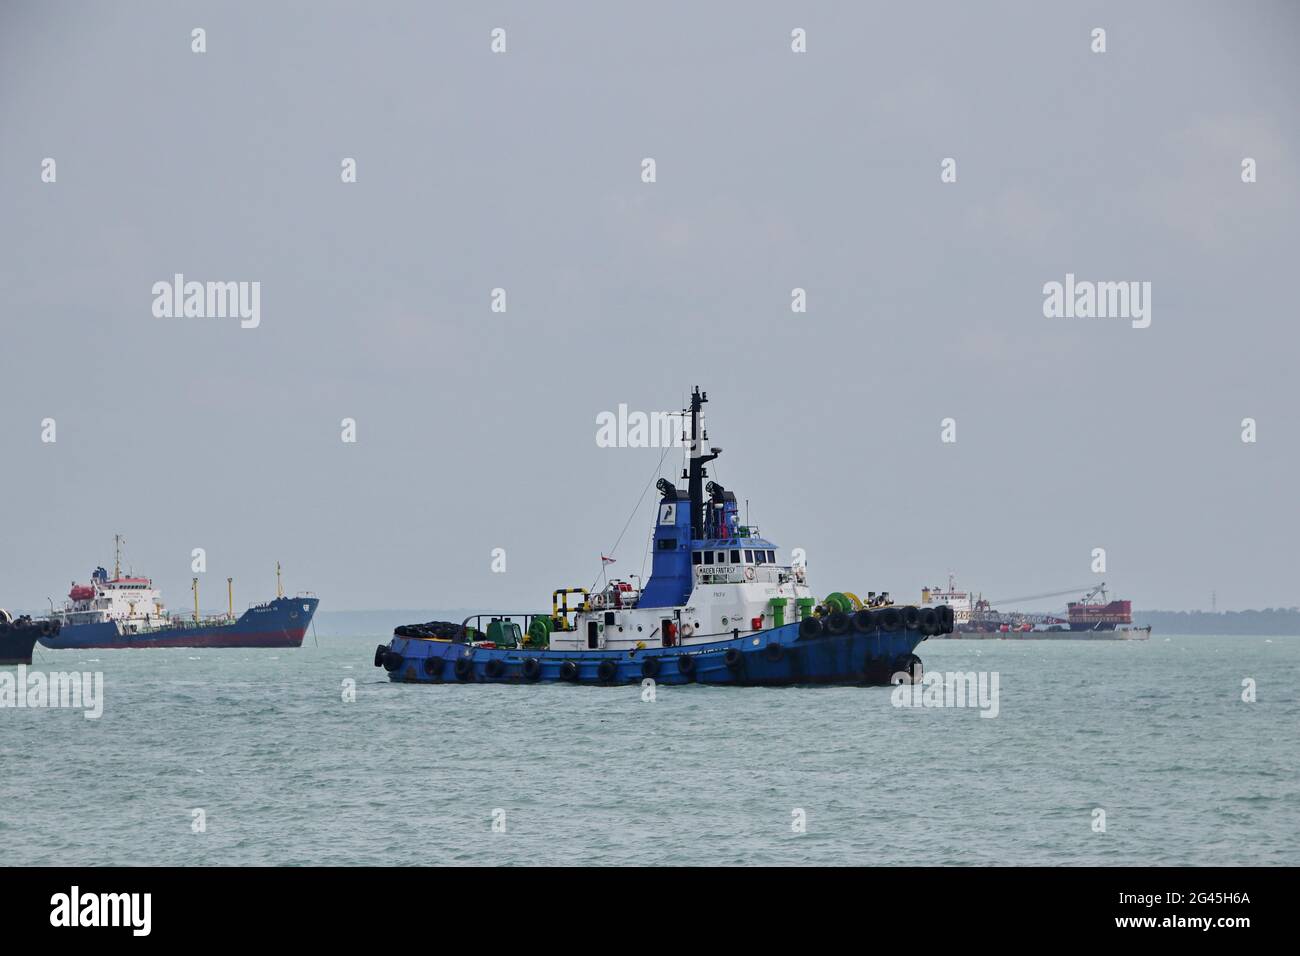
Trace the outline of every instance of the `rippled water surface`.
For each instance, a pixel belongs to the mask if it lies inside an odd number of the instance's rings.
[[[918,650],[930,671],[997,671],[1001,712],[992,720],[968,709],[909,710],[892,707],[890,688],[745,689],[660,687],[655,702],[642,702],[640,688],[393,685],[370,662],[376,638],[330,639],[293,651],[37,651],[36,670],[102,670],[107,703],[99,721],[68,710],[0,710],[0,830],[7,864],[657,864],[915,863],[1300,864],[1299,638],[1162,637],[1146,642],[928,641]],[[1257,681],[1257,703],[1241,701],[1244,678]],[[206,812],[206,833],[192,833],[193,809]],[[806,833],[791,832],[794,810],[806,813]],[[1093,832],[1094,808],[1105,810],[1105,833]],[[356,680],[356,702],[341,699],[347,678]],[[493,832],[493,810],[504,810],[505,832]]]

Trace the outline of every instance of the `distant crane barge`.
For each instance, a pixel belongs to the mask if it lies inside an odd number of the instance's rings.
[[[960,638],[969,636],[1068,637],[1103,639],[1147,639],[1150,634],[1150,627],[1132,627],[1131,600],[1109,600],[1104,582],[1090,588],[1080,587],[991,601],[970,592],[957,590],[953,576],[949,575],[947,587],[923,588],[921,604],[946,604],[954,608],[955,630],[947,637]],[[1074,595],[1085,592],[1080,600],[1069,602],[1064,616],[1015,610],[998,610],[997,606]]]

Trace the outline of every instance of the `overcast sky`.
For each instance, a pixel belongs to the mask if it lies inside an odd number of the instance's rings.
[[[713,471],[782,550],[805,548],[814,588],[916,592],[950,573],[994,599],[1106,583],[1144,608],[1246,607],[1300,604],[1296,554],[1300,427],[1296,420],[1299,18],[1295,3],[990,4],[228,3],[6,3],[0,6],[0,606],[37,607],[112,558],[112,534],[123,532],[134,569],[153,576],[174,609],[188,605],[191,549],[206,548],[205,606],[224,606],[224,577],[234,575],[237,604],[271,596],[278,559],[289,590],[314,589],[326,609],[399,607],[547,608],[554,587],[590,584],[660,460],[659,448],[597,448],[598,413],[679,408],[695,382],[708,389],[710,441],[725,448]],[[151,287],[173,277],[261,282],[260,326],[244,330],[235,318],[155,318]],[[1150,328],[1119,318],[1044,318],[1043,285],[1066,277],[1152,283]],[[652,491],[617,549],[615,572],[640,571],[650,530]],[[792,288],[807,289],[808,312],[791,312]],[[506,29],[507,53],[490,52],[492,28]],[[356,158],[357,183],[340,182],[343,158]],[[191,52],[192,28],[206,29],[207,53]],[[1241,442],[1244,417],[1258,421],[1258,442]],[[956,159],[957,182],[939,181],[943,158]],[[1107,550],[1106,575],[1090,570],[1094,547]],[[791,52],[792,29],[807,30],[807,53]],[[1106,53],[1091,52],[1093,27],[1106,29]],[[1258,182],[1242,183],[1244,157],[1256,159]],[[488,308],[496,287],[507,289],[506,313]],[[945,417],[956,419],[956,443],[940,442]],[[342,419],[355,418],[357,442],[341,441]],[[490,570],[495,547],[506,549],[506,574]],[[642,183],[643,158],[655,158],[657,182]],[[56,420],[56,442],[41,442],[44,418]],[[56,182],[41,182],[45,157],[56,160]]]

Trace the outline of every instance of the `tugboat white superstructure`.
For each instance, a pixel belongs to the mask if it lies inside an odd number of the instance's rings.
[[[919,678],[921,667],[912,650],[926,637],[952,630],[951,607],[895,608],[885,592],[864,601],[849,592],[834,592],[819,602],[808,586],[804,568],[779,562],[777,546],[741,520],[735,494],[708,478],[706,466],[722,453],[719,447],[706,448],[701,409],[708,395],[695,388],[689,411],[689,462],[682,475],[688,487],[660,478],[651,574],[643,588],[616,579],[594,593],[578,587],[555,590],[550,613],[488,613],[472,616],[460,625],[440,621],[398,628],[390,644],[377,647],[375,661],[396,681],[527,682],[553,680],[592,683],[627,683],[652,678],[673,683],[698,682],[744,684],[881,683],[898,674],[909,680]]]

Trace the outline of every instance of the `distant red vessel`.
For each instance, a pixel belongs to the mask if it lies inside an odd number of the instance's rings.
[[[1067,606],[1069,627],[1071,631],[1113,631],[1118,626],[1128,626],[1132,624],[1131,600],[1116,600],[1103,604],[1093,599],[1099,597],[1103,601],[1107,595],[1103,584],[1098,586],[1091,591],[1079,602],[1070,602]]]

